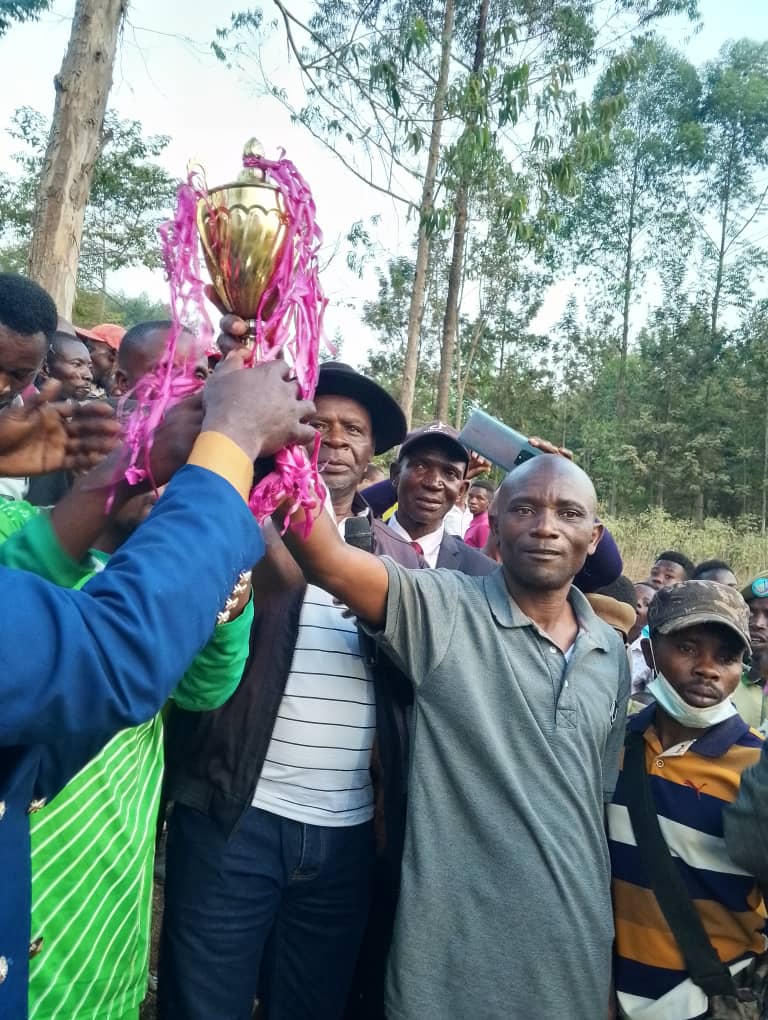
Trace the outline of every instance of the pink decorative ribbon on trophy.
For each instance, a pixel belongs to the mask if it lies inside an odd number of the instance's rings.
[[[276,162],[265,158],[254,143],[247,144],[243,160],[244,171],[235,184],[209,190],[201,173],[191,172],[179,189],[175,218],[160,229],[166,271],[170,284],[173,327],[165,354],[155,369],[141,380],[130,396],[139,403],[126,422],[126,441],[131,455],[126,477],[132,484],[152,475],[148,465],[153,432],[170,406],[201,387],[193,373],[197,354],[176,365],[176,345],[180,333],[196,320],[200,354],[209,347],[213,331],[204,307],[197,242],[199,233],[220,305],[248,322],[249,364],[285,357],[295,376],[302,397],[312,398],[317,384],[323,312],[326,304],[318,278],[318,253],[322,240],[310,189],[292,162],[283,155]],[[284,528],[297,508],[305,508],[305,531],[311,529],[311,511],[325,495],[317,468],[319,436],[311,458],[302,447],[289,447],[274,456],[274,469],[252,489],[249,505],[261,522],[285,504]]]

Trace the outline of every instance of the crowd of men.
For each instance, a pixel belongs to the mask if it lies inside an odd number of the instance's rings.
[[[399,404],[379,384],[339,361],[323,363],[314,402],[300,401],[285,365],[244,367],[242,321],[225,317],[219,352],[202,354],[192,334],[180,336],[175,360],[202,388],[169,410],[148,451],[157,488],[121,481],[125,460],[115,408],[165,356],[171,323],[78,328],[60,319],[48,294],[21,276],[0,273],[0,581],[6,625],[0,656],[5,693],[0,778],[0,852],[8,876],[0,895],[0,1017],[135,1020],[147,990],[154,857],[158,833],[167,832],[156,1006],[161,1020],[539,1020],[757,1018],[766,1015],[768,975],[764,889],[768,878],[768,760],[762,751],[768,659],[768,572],[743,586],[721,560],[695,565],[678,551],[663,551],[637,584],[622,575],[621,552],[597,515],[596,489],[566,452],[532,439],[541,452],[501,479],[441,421],[408,430]],[[312,444],[318,432],[323,487],[309,523],[300,509],[257,526],[246,505],[255,470],[289,442]],[[389,454],[389,478],[374,465]]]

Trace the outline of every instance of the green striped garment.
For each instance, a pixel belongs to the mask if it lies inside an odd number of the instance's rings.
[[[29,1013],[31,1020],[66,1017],[81,1020],[121,1020],[135,1015],[146,991],[151,915],[152,867],[156,819],[162,773],[162,720],[160,716],[141,726],[121,732],[67,786],[49,806],[31,816],[32,858],[32,938],[43,940],[40,953],[30,961]]]
[[[143,725],[120,732],[47,806],[32,805],[30,823],[32,850],[32,945],[41,940],[38,953],[30,960],[29,1017],[40,1020],[135,1020],[146,991],[151,916],[154,838],[163,767],[162,716],[158,716]],[[86,562],[76,563],[60,547],[48,517],[27,504],[0,500],[0,563],[13,568],[31,570],[55,584],[80,588],[109,558],[94,550]],[[246,661],[253,610],[252,600],[239,617],[216,627],[208,644],[201,650],[173,694],[173,701],[188,711],[207,711],[222,705],[237,687]]]

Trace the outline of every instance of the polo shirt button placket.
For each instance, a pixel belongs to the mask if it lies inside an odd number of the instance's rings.
[[[664,767],[664,761],[662,758],[658,758],[655,763],[656,767],[660,769]]]

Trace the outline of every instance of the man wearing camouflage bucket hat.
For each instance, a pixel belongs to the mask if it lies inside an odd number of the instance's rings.
[[[736,800],[742,771],[759,761],[763,739],[742,720],[730,698],[740,682],[744,655],[750,653],[749,615],[738,591],[710,581],[689,581],[660,590],[649,607],[650,640],[643,640],[643,649],[654,676],[647,688],[657,700],[630,720],[622,770],[608,814],[616,934],[614,976],[620,1016],[650,1020],[762,1018],[768,965],[763,897],[754,876],[739,868],[730,857],[723,836],[723,809]]]

